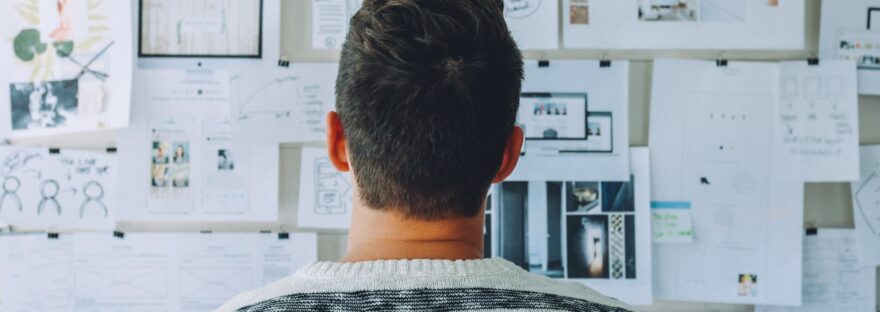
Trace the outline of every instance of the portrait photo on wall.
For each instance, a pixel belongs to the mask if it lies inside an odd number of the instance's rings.
[[[10,85],[12,128],[16,130],[48,128],[52,128],[64,126],[68,119],[76,116],[78,108],[78,80],[62,80],[58,81],[49,81],[33,83],[16,83]]]

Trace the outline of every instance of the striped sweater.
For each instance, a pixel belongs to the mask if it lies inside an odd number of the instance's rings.
[[[301,269],[294,275],[259,289],[243,293],[221,307],[218,311],[565,311],[617,312],[632,311],[625,304],[605,296],[581,284],[553,279],[529,273],[512,263],[502,259],[459,261],[437,260],[391,260],[349,263],[337,263],[321,262],[309,265]]]

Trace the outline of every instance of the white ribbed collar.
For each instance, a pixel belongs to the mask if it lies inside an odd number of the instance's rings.
[[[367,277],[400,275],[411,276],[462,275],[478,275],[498,273],[504,271],[519,270],[518,266],[506,260],[499,258],[477,260],[431,260],[427,259],[405,260],[382,260],[344,263],[330,262],[319,262],[308,265],[299,270],[296,275],[305,278]]]

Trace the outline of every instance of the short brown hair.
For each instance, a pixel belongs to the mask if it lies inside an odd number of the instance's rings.
[[[429,220],[474,216],[479,212],[491,181],[499,169],[507,142],[515,123],[523,74],[522,56],[510,34],[503,16],[503,2],[499,0],[367,0],[352,19],[347,39],[343,46],[336,92],[337,108],[348,143],[348,150],[362,201],[371,208],[382,210],[393,209],[410,218]]]

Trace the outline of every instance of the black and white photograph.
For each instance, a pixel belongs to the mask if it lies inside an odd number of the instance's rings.
[[[65,125],[69,118],[73,118],[77,115],[78,107],[78,80],[59,80],[34,83],[14,83],[10,85],[10,91],[12,126],[13,130],[39,129],[60,127]]]
[[[230,150],[226,149],[219,149],[218,152],[218,160],[217,158],[218,163],[217,167],[219,171],[234,171],[235,167],[235,163]]]

